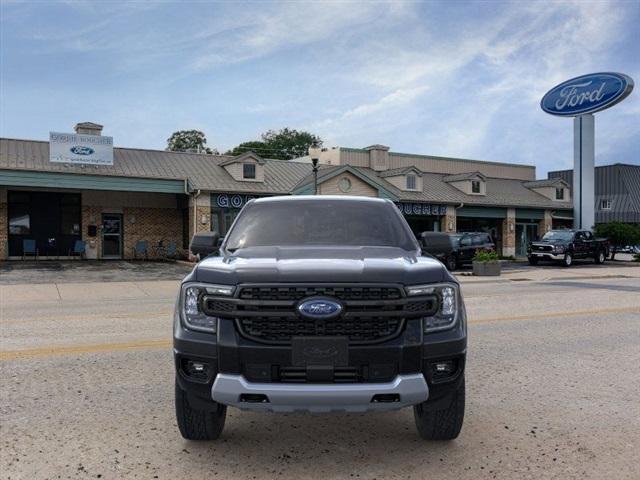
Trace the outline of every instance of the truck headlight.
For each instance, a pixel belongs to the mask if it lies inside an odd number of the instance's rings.
[[[203,296],[206,294],[217,295],[224,295],[229,296],[233,294],[233,287],[218,285],[212,285],[188,283],[183,285],[181,294],[182,316],[183,321],[186,327],[193,330],[211,333],[216,333],[217,329],[218,318],[214,317],[208,316],[203,312],[202,307]]]
[[[438,310],[434,315],[423,318],[424,333],[428,333],[452,328],[455,325],[459,315],[459,307],[460,297],[458,285],[453,284],[442,284],[438,285],[426,285],[406,288],[407,296],[431,295],[435,294],[438,298]]]
[[[555,251],[559,253],[563,253],[565,251],[565,247],[561,245],[558,245],[554,247]]]

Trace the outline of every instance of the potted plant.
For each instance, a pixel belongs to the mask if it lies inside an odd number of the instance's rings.
[[[501,268],[498,255],[496,252],[490,251],[477,251],[473,258],[473,275],[478,276],[499,276],[501,272]]]

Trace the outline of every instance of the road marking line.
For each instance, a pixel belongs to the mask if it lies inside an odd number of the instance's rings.
[[[51,321],[66,321],[89,320],[103,319],[110,320],[130,319],[137,318],[135,319],[162,317],[173,315],[173,309],[171,308],[165,311],[151,312],[121,313],[107,313],[95,314],[89,313],[82,315],[50,315],[48,311],[46,315],[46,320]],[[4,323],[10,320],[18,320],[22,323],[25,322],[24,317],[9,317],[5,314],[0,317]],[[40,323],[42,322],[42,318],[36,318],[32,321]],[[36,316],[40,314],[39,312]]]
[[[0,361],[14,360],[19,359],[64,355],[90,353],[122,351],[155,348],[169,348],[172,344],[172,340],[149,340],[148,341],[121,343],[114,343],[76,346],[54,346],[12,351],[0,351]]]
[[[9,351],[0,351],[0,361],[66,355],[101,352],[106,353],[120,351],[160,348],[169,348],[172,344],[171,340],[149,340],[139,342],[115,343],[74,346],[55,346]],[[511,321],[537,319],[544,319],[556,317],[567,317],[585,315],[620,313],[640,313],[640,306],[594,310],[587,310],[560,312],[552,312],[541,314],[502,317],[484,318],[469,321],[470,324],[480,324],[504,321]]]
[[[567,317],[585,315],[607,314],[616,313],[640,313],[640,306],[635,306],[631,307],[624,307],[607,309],[593,310],[584,310],[560,312],[551,312],[539,314],[534,314],[515,316],[496,317],[480,318],[476,320],[469,320],[469,324],[477,324],[490,323],[502,321],[511,321],[535,319],[544,319],[558,317]]]

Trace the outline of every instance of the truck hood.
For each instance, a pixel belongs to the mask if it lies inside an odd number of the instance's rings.
[[[208,257],[198,264],[191,279],[201,282],[231,285],[243,283],[298,283],[303,282],[318,283],[396,283],[407,285],[448,281],[456,282],[439,261],[432,258],[419,256],[414,252],[392,247],[253,247],[239,250],[223,257]]]

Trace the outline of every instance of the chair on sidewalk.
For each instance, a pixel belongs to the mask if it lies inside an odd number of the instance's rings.
[[[175,241],[169,241],[166,252],[166,258],[173,258],[176,256],[177,250],[177,245]]]
[[[76,240],[73,249],[69,249],[69,256],[71,257],[77,255],[79,256],[80,260],[85,259],[86,259],[86,244],[84,241],[80,240]]]
[[[137,241],[133,250],[134,255],[134,259],[137,259],[139,255],[143,257],[143,259],[148,259],[148,241],[146,240],[141,240]]]
[[[25,256],[31,255],[34,256],[36,261],[38,260],[39,250],[36,246],[36,241],[33,239],[23,239],[23,251],[22,260],[25,260]]]

